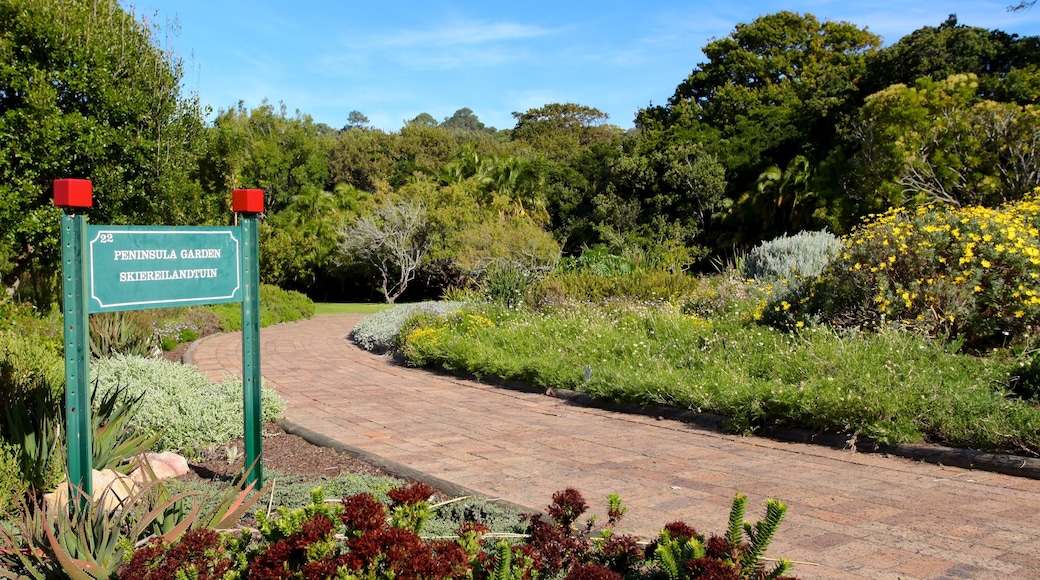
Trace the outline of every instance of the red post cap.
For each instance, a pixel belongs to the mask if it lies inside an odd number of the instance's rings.
[[[55,206],[65,208],[87,208],[92,207],[92,182],[87,179],[62,179],[54,180],[53,185],[53,198]]]
[[[233,191],[233,211],[237,213],[262,213],[264,209],[263,189],[237,189]]]

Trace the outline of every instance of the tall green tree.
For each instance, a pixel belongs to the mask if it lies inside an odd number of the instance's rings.
[[[978,76],[980,94],[985,97],[992,97],[1001,79],[1014,70],[1040,66],[1040,37],[1025,36],[959,24],[956,15],[952,15],[938,27],[927,26],[916,30],[868,57],[866,72],[861,86],[863,95],[869,95],[895,84],[911,85],[918,79],[924,77],[941,80],[955,74],[972,74]]]
[[[371,195],[346,184],[339,184],[332,193],[313,185],[307,185],[281,211],[272,214],[260,224],[261,259],[260,266],[262,281],[307,292],[316,286],[322,286],[338,276],[337,249],[341,241],[340,227],[345,220],[369,212],[374,202]]]
[[[465,107],[456,110],[452,116],[446,118],[440,126],[445,128],[462,130],[467,131],[482,131],[486,129],[485,125],[471,109]]]
[[[370,193],[384,193],[390,190],[390,182],[394,167],[398,136],[386,133],[378,129],[364,129],[344,132],[336,138],[329,151],[329,185],[345,184]]]
[[[370,121],[364,114],[356,110],[352,110],[348,115],[347,123],[343,129],[345,130],[366,128],[369,125]]]
[[[754,208],[766,207],[777,200],[756,198],[775,194],[775,188],[758,189],[758,178],[770,166],[787,167],[795,157],[802,156],[813,169],[825,159],[837,142],[837,127],[857,110],[859,95],[858,81],[866,69],[866,57],[881,45],[877,36],[848,22],[819,21],[814,15],[782,11],[739,25],[726,37],[712,41],[702,49],[708,60],[700,64],[678,87],[666,105],[643,109],[637,117],[637,125],[646,132],[664,132],[668,137],[661,142],[699,142],[727,168],[728,196],[736,202],[728,226],[737,231],[753,227],[766,238],[794,227],[783,219],[784,212],[758,215]]]
[[[605,187],[593,198],[595,227],[615,253],[635,253],[651,263],[678,271],[686,269],[706,253],[703,242],[707,230],[723,205],[725,185],[725,170],[714,155],[706,152],[702,146],[687,142],[658,142],[649,135],[641,135],[626,140],[623,153],[609,164]]]
[[[590,146],[594,143],[610,141],[617,136],[617,129],[607,124],[609,115],[593,107],[570,103],[550,103],[541,107],[530,109],[524,113],[514,112],[513,117],[518,121],[512,132],[512,139],[543,153],[552,161],[568,162],[574,159],[582,149]]]
[[[202,178],[207,187],[215,191],[226,191],[243,187],[259,188],[265,190],[266,206],[269,212],[276,212],[285,207],[309,185],[323,190],[329,183],[329,151],[332,145],[332,136],[321,132],[310,116],[297,111],[290,117],[284,104],[276,108],[265,100],[259,107],[249,110],[240,102],[236,108],[221,111],[209,132],[209,145],[202,163]]]
[[[418,115],[405,124],[415,124],[423,126],[435,127],[439,125],[437,121],[431,114],[424,112]]]
[[[89,215],[95,223],[168,223],[203,222],[214,218],[216,205],[193,180],[203,125],[198,100],[181,92],[182,65],[179,57],[160,48],[157,36],[162,30],[148,27],[123,10],[116,0],[1,0],[0,5],[0,275],[9,290],[33,264],[47,271],[58,263],[58,212],[51,205],[52,180],[69,177],[92,179],[94,186],[94,206]]]
[[[395,187],[403,186],[417,175],[435,176],[442,166],[449,161],[459,145],[452,133],[441,126],[431,126],[419,124],[408,124],[402,128],[395,138],[393,154],[394,162],[390,177],[390,183]]]

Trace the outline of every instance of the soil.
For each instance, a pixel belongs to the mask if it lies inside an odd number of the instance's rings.
[[[163,357],[167,360],[172,362],[181,363],[183,360],[184,355],[192,343],[180,343],[174,350],[168,351],[163,351]]]
[[[296,435],[288,434],[276,423],[263,424],[263,469],[277,471],[283,474],[317,479],[344,474],[361,474],[381,476],[390,476],[386,472],[360,459],[339,452],[333,449],[314,445]],[[195,460],[189,460],[190,473],[178,479],[186,481],[199,480],[231,480],[244,469],[244,443],[242,439],[236,439]],[[232,456],[235,461],[228,461]]]

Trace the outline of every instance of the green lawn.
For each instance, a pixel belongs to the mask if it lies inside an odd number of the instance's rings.
[[[370,314],[384,310],[392,305],[381,303],[315,303],[315,315],[338,314],[353,314],[357,313]]]

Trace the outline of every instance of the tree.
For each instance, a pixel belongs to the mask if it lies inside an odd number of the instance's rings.
[[[951,14],[947,20],[937,27],[926,26],[914,31],[893,44],[870,55],[867,60],[867,68],[862,85],[862,95],[869,95],[895,84],[911,85],[918,79],[924,77],[941,80],[955,74],[975,74],[980,80],[979,91],[984,96],[991,96],[997,83],[1012,70],[1040,66],[1040,38],[1033,36],[1022,37],[997,30],[959,25],[956,15]]]
[[[445,128],[462,130],[467,131],[481,131],[485,130],[485,125],[478,118],[471,109],[463,107],[457,110],[451,117],[447,117],[440,126]]]
[[[438,126],[438,123],[434,117],[428,113],[424,112],[418,115],[414,118],[406,123],[407,125],[413,124],[421,126],[434,127]]]
[[[0,279],[11,290],[32,266],[52,272],[58,260],[58,212],[51,204],[51,185],[54,179],[72,177],[92,179],[95,199],[90,219],[97,223],[201,223],[219,218],[219,205],[192,180],[203,128],[198,99],[181,96],[181,62],[176,56],[156,46],[157,28],[149,28],[124,11],[115,0],[6,0],[0,4]]]
[[[370,214],[357,219],[354,223],[341,229],[342,240],[339,245],[341,252],[346,258],[366,263],[378,271],[381,281],[380,289],[388,303],[393,303],[407,288],[423,264],[431,243],[425,205],[410,201],[384,202]]]
[[[546,275],[556,267],[560,257],[560,248],[556,241],[534,221],[524,216],[500,216],[496,218],[488,216],[492,219],[483,220],[459,232],[455,259],[457,267],[472,280],[481,280],[492,268],[508,265],[529,280]]]
[[[511,113],[517,121],[512,133],[512,138],[546,154],[549,159],[555,161],[571,161],[578,154],[581,148],[587,147],[597,142],[605,142],[615,138],[616,132],[605,124],[609,119],[609,115],[595,108],[571,103],[553,103],[521,113],[517,112]]]
[[[340,134],[331,147],[328,160],[330,185],[346,184],[370,193],[385,193],[390,191],[390,179],[393,172],[398,136],[394,134],[389,134],[377,129],[359,131],[348,131]]]
[[[704,254],[703,236],[721,206],[726,183],[724,169],[715,157],[696,144],[679,142],[661,143],[644,134],[627,140],[624,153],[610,163],[604,189],[593,199],[595,227],[616,252],[635,252],[666,268],[683,271]],[[666,259],[659,255],[660,249],[672,256]]]
[[[805,206],[811,206],[810,201],[816,196],[813,187],[813,169],[805,156],[797,155],[782,169],[776,165],[769,166],[759,177],[756,187],[757,194],[751,202],[755,206],[754,213],[770,223],[782,222],[789,224],[795,228],[803,229],[808,226],[810,216],[805,214]]]
[[[449,160],[458,145],[451,132],[440,126],[433,127],[415,124],[410,124],[402,127],[394,142],[395,146],[393,151],[394,163],[390,177],[390,183],[395,187],[399,187],[409,182],[416,174],[435,175],[443,164]]]
[[[752,222],[763,237],[771,237],[793,227],[783,221],[762,221],[751,206],[740,205],[740,199],[755,197],[759,176],[770,166],[787,167],[797,155],[807,159],[811,169],[825,160],[838,141],[837,127],[856,112],[860,97],[857,82],[865,72],[865,57],[881,45],[878,36],[847,22],[818,21],[815,16],[784,11],[760,17],[749,24],[739,24],[729,36],[708,43],[703,49],[708,61],[699,65],[677,88],[667,105],[644,109],[637,115],[637,125],[645,132],[663,132],[662,143],[687,141],[701,144],[727,168],[728,196],[735,201],[730,227],[741,229]]]
[[[370,121],[367,116],[356,110],[352,110],[348,115],[347,123],[342,130],[361,129],[366,128]]]
[[[268,213],[280,211],[309,185],[325,190],[329,180],[328,156],[333,136],[321,134],[310,116],[297,111],[293,116],[288,116],[286,106],[282,103],[277,109],[265,99],[258,108],[247,110],[241,101],[236,108],[220,112],[210,130],[209,146],[201,165],[201,179],[211,191],[227,191],[244,186],[264,189]]]
[[[371,209],[371,195],[343,183],[331,193],[313,185],[304,186],[285,208],[260,223],[260,263],[261,277],[264,282],[308,291],[324,279],[334,278],[335,257],[341,239],[339,228],[347,216],[360,214]]]
[[[850,181],[850,195],[866,205],[863,211],[877,211],[892,205],[933,201],[955,205],[997,205],[1020,197],[1040,184],[1040,106],[998,102],[978,98],[978,79],[973,75],[955,75],[939,82],[926,77],[917,80],[913,87],[894,85],[868,98],[860,117],[858,137],[862,148],[852,160],[856,170]]]

